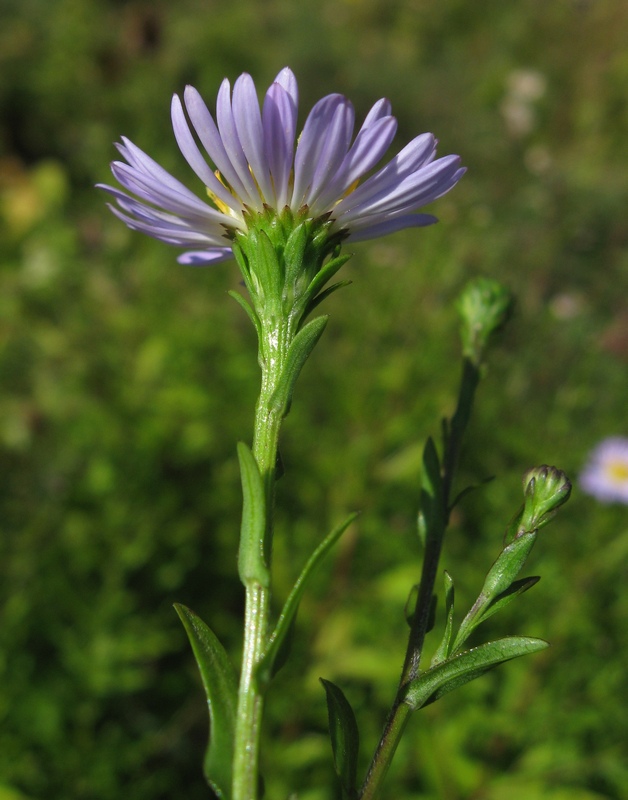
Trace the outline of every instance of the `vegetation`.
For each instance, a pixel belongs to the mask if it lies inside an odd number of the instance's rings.
[[[265,756],[268,798],[285,798],[298,786],[300,800],[332,800],[336,792],[320,676],[342,683],[358,715],[366,751],[376,742],[397,681],[407,632],[401,610],[419,569],[415,527],[422,445],[454,403],[458,344],[453,299],[471,276],[497,277],[518,296],[517,310],[482,384],[461,467],[463,481],[475,483],[497,475],[460,504],[443,559],[468,607],[521,499],[521,475],[534,464],[556,464],[575,480],[589,450],[605,435],[628,435],[627,168],[628,7],[617,0],[473,4],[459,0],[284,0],[216,2],[212,0],[2,0],[0,27],[0,800],[199,800],[210,796],[200,769],[207,733],[202,687],[173,603],[184,603],[210,622],[237,662],[242,594],[235,572],[240,492],[235,442],[249,440],[258,380],[254,333],[240,308],[226,295],[239,281],[234,264],[199,271],[175,264],[176,251],[129,231],[108,212],[93,183],[110,180],[107,165],[122,133],[194,187],[169,126],[169,96],[192,82],[211,103],[221,79],[248,70],[262,87],[287,63],[298,76],[304,110],[328,91],[342,91],[355,101],[358,119],[379,96],[388,95],[400,122],[398,143],[428,129],[437,133],[441,153],[459,152],[470,171],[456,190],[434,206],[440,225],[357,246],[342,276],[355,282],[326,303],[332,320],[300,380],[281,445],[286,475],[279,485],[277,564],[284,564],[286,593],[314,544],[353,509],[363,512],[338,552],[331,577],[318,576],[300,611],[293,659],[270,692]],[[601,505],[575,490],[558,523],[540,534],[532,563],[544,580],[524,600],[485,624],[497,635],[513,632],[549,639],[551,649],[490,674],[416,715],[388,781],[389,798],[434,800],[628,799],[625,724],[628,594],[623,590],[628,549],[628,508]]]

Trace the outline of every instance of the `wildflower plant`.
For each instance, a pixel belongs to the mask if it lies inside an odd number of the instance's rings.
[[[309,578],[357,515],[350,515],[317,544],[277,617],[272,615],[273,565],[273,522],[280,428],[289,411],[298,374],[327,326],[327,316],[311,316],[326,297],[347,283],[332,280],[350,257],[343,249],[347,243],[384,236],[405,228],[429,226],[437,220],[420,209],[453,189],[465,171],[456,155],[436,157],[436,139],[429,133],[419,135],[381,167],[398,127],[385,98],[374,104],[356,134],[353,104],[344,96],[331,93],[313,106],[297,138],[298,90],[294,75],[287,67],[278,74],[260,105],[252,78],[244,73],[232,88],[226,79],[219,89],[214,118],[197,91],[187,86],[182,99],[174,96],[171,110],[174,135],[183,156],[204,186],[204,197],[197,196],[126,138],[117,147],[124,160],[112,163],[112,172],[122,188],[100,186],[114,198],[110,209],[131,228],[185,250],[177,259],[183,264],[202,267],[235,258],[248,294],[231,293],[248,315],[257,333],[261,386],[255,417],[252,445],[238,443],[243,500],[238,567],[246,598],[241,669],[238,676],[225,650],[206,623],[187,607],[176,606],[198,663],[209,706],[210,738],[204,765],[206,779],[216,795],[227,800],[256,800],[260,795],[259,753],[266,690],[285,658],[299,604]],[[524,503],[506,530],[503,548],[489,571],[475,603],[459,625],[455,625],[453,578],[444,573],[445,627],[431,663],[423,663],[424,642],[432,626],[438,564],[451,511],[467,490],[455,492],[456,469],[489,342],[508,319],[512,299],[503,287],[482,278],[467,286],[457,304],[462,323],[462,373],[456,412],[444,424],[440,449],[430,438],[424,448],[418,532],[423,551],[422,567],[408,612],[409,636],[400,681],[379,743],[363,780],[358,780],[358,766],[362,763],[357,720],[341,688],[323,679],[328,708],[333,761],[345,797],[364,800],[377,797],[410,714],[505,661],[546,648],[545,641],[515,635],[469,648],[468,641],[479,625],[537,582],[537,577],[518,578],[538,534],[570,494],[570,483],[560,470],[545,466],[528,471],[524,478]]]

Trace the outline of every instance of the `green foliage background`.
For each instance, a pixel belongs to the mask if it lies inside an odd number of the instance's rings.
[[[169,127],[169,96],[192,82],[211,103],[222,77],[250,71],[262,91],[286,63],[298,74],[303,110],[331,90],[348,93],[361,117],[378,97],[388,95],[400,122],[398,147],[425,129],[438,134],[441,153],[459,152],[470,172],[456,190],[436,204],[440,225],[359,246],[343,274],[355,282],[328,301],[331,323],[302,377],[284,434],[276,554],[279,597],[284,596],[305,558],[331,525],[356,508],[364,512],[302,608],[293,658],[271,691],[264,758],[268,798],[279,800],[298,788],[301,800],[336,799],[320,675],[341,684],[357,710],[366,754],[376,741],[398,677],[406,635],[402,609],[420,559],[414,531],[421,444],[452,408],[458,369],[454,297],[469,276],[484,274],[503,280],[518,296],[517,314],[492,360],[461,467],[465,482],[499,476],[461,504],[443,562],[456,581],[461,613],[474,598],[520,498],[520,475],[533,464],[554,463],[576,478],[589,448],[606,435],[627,435],[628,355],[628,183],[628,7],[620,0],[572,0],[469,3],[464,0],[231,0],[1,0],[0,19],[0,800],[198,800],[209,797],[200,769],[207,722],[200,683],[172,602],[186,603],[210,623],[238,661],[242,594],[234,577],[239,496],[235,441],[249,438],[258,377],[253,331],[226,291],[239,283],[234,264],[198,271],[177,266],[174,250],[127,230],[108,213],[93,183],[107,180],[113,142],[123,133],[194,187]],[[387,785],[388,798],[502,800],[628,798],[626,714],[628,508],[599,505],[576,489],[567,509],[541,536],[531,568],[544,576],[538,588],[486,625],[486,634],[524,633],[550,639],[550,651],[492,673],[416,715]]]

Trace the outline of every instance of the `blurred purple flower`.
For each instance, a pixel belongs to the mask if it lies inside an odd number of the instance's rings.
[[[118,204],[109,208],[131,228],[176,246],[191,248],[177,259],[183,264],[210,265],[233,257],[229,241],[237,230],[247,231],[246,211],[262,211],[269,206],[280,212],[286,205],[295,213],[304,210],[311,219],[326,216],[334,221],[331,230],[355,241],[383,236],[404,228],[428,225],[438,220],[417,210],[449,191],[463,175],[459,156],[452,155],[436,159],[436,140],[430,132],[417,136],[386,165],[359,183],[384,156],[398,128],[388,100],[382,98],[373,106],[352,143],[355,113],[351,101],[337,93],[322,98],[311,110],[295,146],[298,99],[297,82],[290,68],[283,68],[267,92],[261,110],[252,78],[246,72],[235,81],[232,98],[229,81],[224,79],[217,96],[216,123],[198,92],[191,85],[185,88],[183,104],[177,94],[173,97],[171,111],[174,133],[181,152],[206,189],[211,204],[199,198],[125,137],[117,147],[126,162],[116,161],[111,165],[115,178],[131,195],[114,187],[99,185],[113,196]],[[217,169],[210,167],[198,145],[194,133]]]
[[[603,502],[619,502],[628,504],[628,438],[612,437],[602,441],[592,452],[588,461],[580,477],[580,484],[583,490]]]

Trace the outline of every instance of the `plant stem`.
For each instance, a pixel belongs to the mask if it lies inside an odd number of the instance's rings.
[[[234,751],[232,800],[257,800],[259,787],[259,751],[265,689],[256,680],[255,671],[267,644],[270,589],[253,580],[246,587],[243,656],[238,701]],[[293,337],[290,320],[277,320],[274,325],[263,328],[263,338],[260,342],[260,361],[262,368],[262,383],[256,411],[252,453],[256,460],[265,489],[266,522],[263,546],[266,563],[270,569],[273,531],[273,511],[279,434],[285,411],[273,404],[273,397],[282,374],[289,345]]]
[[[420,587],[414,613],[401,677],[396,697],[384,727],[384,731],[376,749],[359,796],[361,800],[373,800],[378,793],[408,721],[411,709],[403,701],[407,685],[418,677],[424,642],[429,624],[432,600],[445,530],[447,526],[451,509],[450,496],[463,438],[469,421],[479,377],[479,368],[468,359],[464,358],[457,406],[445,438],[442,468],[442,498],[441,519],[434,522],[434,531],[427,531]]]

